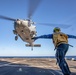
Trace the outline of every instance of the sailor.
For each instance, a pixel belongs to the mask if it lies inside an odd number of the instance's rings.
[[[57,62],[59,66],[62,71],[63,74],[66,75],[70,75],[71,73],[71,72],[65,59],[65,56],[68,50],[69,46],[73,46],[71,45],[69,45],[68,42],[68,38],[72,38],[76,39],[76,36],[72,35],[67,35],[69,34],[62,33],[59,27],[55,27],[53,31],[53,34],[42,35],[37,37],[32,38],[35,40],[36,40],[40,38],[51,39],[53,40],[53,43],[55,47],[56,51],[56,56]]]

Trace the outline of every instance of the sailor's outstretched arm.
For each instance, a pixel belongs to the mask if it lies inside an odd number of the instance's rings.
[[[68,38],[72,38],[76,39],[76,36],[67,34]]]
[[[44,35],[38,36],[33,38],[34,40],[42,38],[43,39],[52,39],[53,38],[53,34],[46,34],[48,35]]]

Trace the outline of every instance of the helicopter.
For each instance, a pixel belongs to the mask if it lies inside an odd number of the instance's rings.
[[[9,20],[14,22],[14,28],[13,32],[15,35],[15,39],[17,42],[19,36],[24,42],[27,42],[26,47],[41,47],[41,44],[34,44],[34,39],[31,39],[37,36],[36,26],[35,23],[36,25],[35,21],[34,23],[31,18],[37,7],[41,1],[42,0],[29,0],[29,5],[28,18],[26,19],[16,19],[8,17],[1,15],[0,14],[0,19],[2,19]],[[53,27],[57,26],[61,26],[65,28],[70,27],[70,24],[69,26],[64,24],[59,24],[61,25],[57,24],[53,24],[41,23],[37,23],[38,24],[49,26],[55,26]],[[34,5],[34,3],[35,3],[35,4]]]
[[[34,40],[32,38],[36,36],[37,35],[36,26],[33,24],[35,24],[32,20],[28,19],[25,20],[17,19],[10,18],[0,15],[0,18],[9,20],[14,21],[14,28],[13,32],[16,36],[15,37],[16,42],[17,41],[19,36],[24,42],[30,43],[25,45],[28,47],[40,47],[42,45],[38,44],[33,44]]]

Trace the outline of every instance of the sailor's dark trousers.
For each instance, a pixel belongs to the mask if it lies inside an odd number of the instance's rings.
[[[64,75],[70,75],[71,72],[70,72],[67,62],[65,60],[65,56],[68,50],[69,46],[68,44],[63,44],[65,43],[61,44],[57,47],[56,54],[56,56],[57,62]]]

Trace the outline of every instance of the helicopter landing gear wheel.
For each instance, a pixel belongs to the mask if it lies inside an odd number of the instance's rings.
[[[17,41],[18,40],[18,36],[15,36],[15,40]]]

